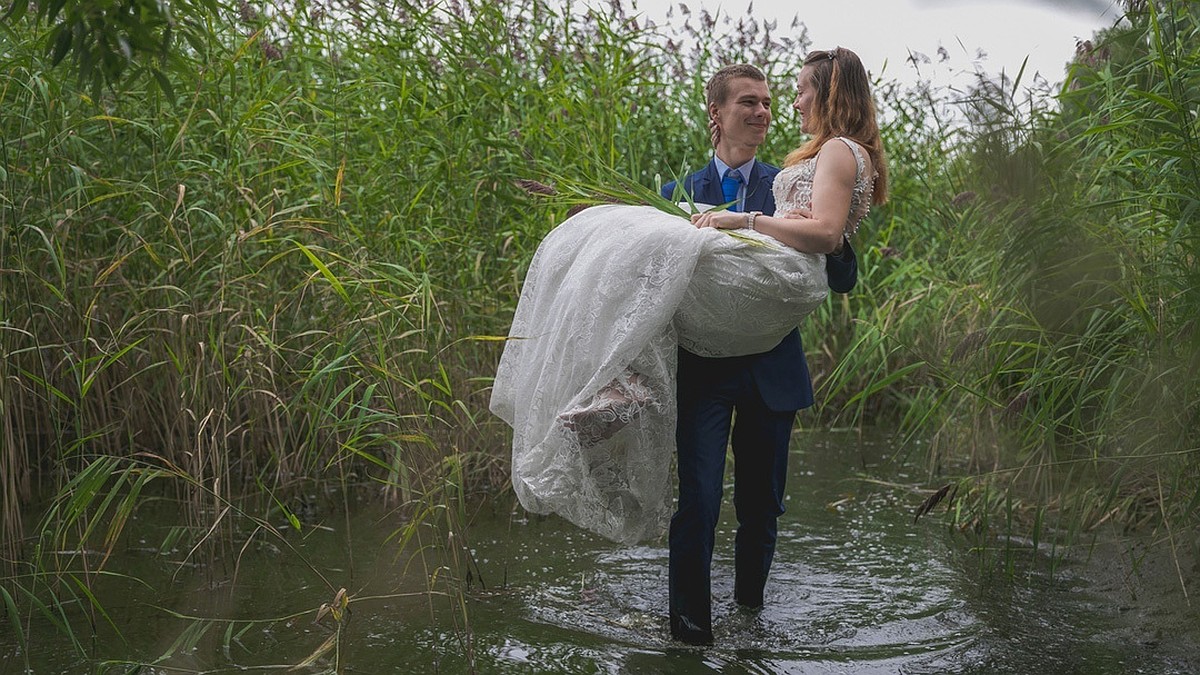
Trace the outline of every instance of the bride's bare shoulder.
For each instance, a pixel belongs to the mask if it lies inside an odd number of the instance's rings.
[[[833,138],[823,143],[817,155],[817,168],[820,172],[853,178],[857,173],[858,166],[856,156],[847,143],[840,138]]]

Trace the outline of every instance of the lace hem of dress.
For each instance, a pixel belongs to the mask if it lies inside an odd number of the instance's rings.
[[[512,483],[520,504],[533,513],[554,513],[617,542],[632,543],[662,535],[672,512],[676,414],[676,358],[681,342],[696,353],[731,356],[768,351],[826,298],[825,256],[801,253],[785,246],[756,247],[712,229],[696,230],[688,220],[640,206],[599,206],[585,210],[561,224],[542,241],[532,261],[494,382],[490,409],[513,427]]]

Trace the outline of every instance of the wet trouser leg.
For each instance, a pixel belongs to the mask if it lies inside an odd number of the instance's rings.
[[[777,537],[777,519],[783,513],[789,444],[795,411],[779,412],[768,409],[755,389],[738,399],[732,437],[734,460],[734,501],[738,523],[735,545],[735,601],[744,607],[757,608],[763,605],[763,591],[774,554]]]
[[[678,508],[671,521],[669,539],[669,605],[672,634],[676,639],[695,644],[711,644],[711,565],[716,525],[720,510],[725,459],[737,386],[736,382],[717,383],[707,382],[700,386],[681,368],[679,383],[679,417],[677,429],[679,492]]]

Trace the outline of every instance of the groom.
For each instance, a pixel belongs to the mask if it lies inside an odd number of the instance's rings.
[[[669,613],[673,638],[692,645],[712,644],[710,575],[715,529],[721,504],[726,451],[731,435],[734,460],[734,503],[738,524],[735,543],[735,602],[753,610],[762,607],[764,587],[775,549],[778,516],[782,515],[790,434],[797,410],[814,405],[812,386],[798,331],[793,330],[770,352],[731,358],[705,358],[680,349],[678,364],[678,419],[677,430],[679,499],[669,532]],[[763,143],[772,115],[770,92],[764,74],[755,66],[740,64],[721,68],[706,85],[707,109],[718,134],[713,160],[703,169],[685,178],[682,187],[697,203],[720,204],[734,202],[733,210],[773,213],[776,207],[771,187],[779,168],[755,160],[756,149]],[[847,240],[839,251],[827,256],[827,275],[831,290],[846,293],[857,281],[857,262]],[[678,201],[675,181],[663,186],[662,196]]]

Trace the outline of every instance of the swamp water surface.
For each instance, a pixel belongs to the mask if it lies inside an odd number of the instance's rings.
[[[555,518],[526,517],[520,508],[492,502],[478,510],[468,534],[475,578],[463,609],[451,597],[426,595],[436,556],[396,555],[396,518],[366,507],[350,514],[318,513],[304,531],[287,535],[299,554],[265,536],[206,565],[178,567],[186,551],[159,552],[163,534],[150,520],[130,523],[131,542],[106,569],[142,578],[148,586],[120,578],[106,579],[98,588],[99,599],[127,642],[102,625],[95,641],[79,638],[93,658],[84,659],[47,625],[36,626],[29,656],[33,673],[135,672],[124,665],[104,669],[104,660],[154,662],[140,673],[227,673],[270,670],[300,663],[333,633],[328,624],[314,625],[317,606],[333,601],[333,588],[346,587],[354,600],[337,657],[346,673],[461,673],[474,668],[481,673],[1074,673],[1200,673],[1200,574],[1193,548],[1175,558],[1160,545],[1141,557],[1144,543],[1107,541],[1055,558],[1028,546],[1009,548],[1014,572],[984,571],[983,558],[943,525],[940,507],[914,524],[925,476],[889,467],[895,447],[849,433],[803,433],[794,440],[787,512],[780,521],[780,541],[764,608],[759,614],[736,610],[732,603],[732,506],[726,503],[714,563],[715,646],[703,650],[671,643],[666,619],[667,553],[664,541],[622,548]],[[24,673],[24,660],[7,625],[0,627],[0,673]],[[326,672],[334,662],[331,650],[315,665],[295,672]],[[1180,578],[1193,596],[1189,607]]]

